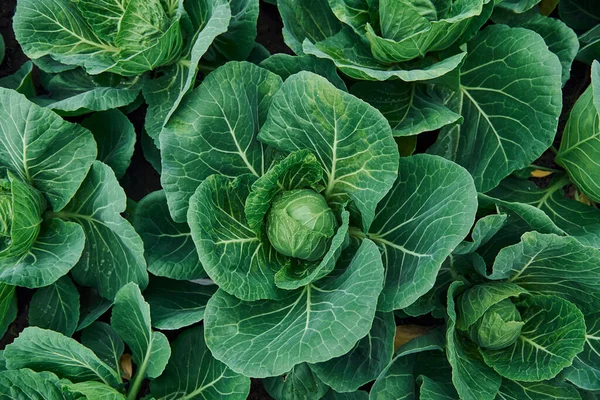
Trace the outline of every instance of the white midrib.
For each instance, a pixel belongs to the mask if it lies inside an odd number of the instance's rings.
[[[565,358],[553,353],[543,346],[540,345],[524,336],[519,337],[525,342],[529,344],[533,347],[541,351],[550,355],[563,359]]]
[[[401,251],[409,255],[410,255],[421,258],[422,257],[430,257],[430,255],[428,254],[423,254],[415,252],[404,247],[400,245],[396,244],[376,235],[369,235],[369,238],[374,241],[382,244],[388,247],[390,247]]]
[[[335,184],[336,179],[335,178],[337,159],[337,145],[338,139],[337,141],[338,131],[338,122],[337,117],[335,113],[335,107],[334,110],[334,134],[332,152],[332,163],[326,193],[326,197],[330,196]]]
[[[504,146],[503,148],[501,137],[490,120],[486,112],[480,107],[478,103],[469,93],[465,88],[461,86],[460,90],[463,95],[467,97],[476,108],[482,116],[485,119],[494,135],[497,139],[499,148],[501,149],[503,155],[506,162],[508,163],[508,158],[505,151]]]
[[[230,133],[239,155],[247,167],[255,176],[260,177],[260,176],[256,171],[249,161],[245,153],[242,149],[238,141],[234,131],[226,115],[225,110],[221,106],[217,100],[211,95],[215,103],[219,108],[223,116],[228,128],[229,132]]]

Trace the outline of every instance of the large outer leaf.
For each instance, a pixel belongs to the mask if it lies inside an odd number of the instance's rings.
[[[478,192],[486,192],[498,185],[500,181],[514,171],[525,167],[539,157],[552,143],[557,127],[562,102],[561,89],[562,68],[557,56],[550,52],[542,38],[534,32],[521,28],[512,28],[502,25],[495,25],[485,29],[468,43],[469,53],[460,74],[461,83],[459,91],[453,93],[446,100],[454,111],[461,114],[464,120],[463,124],[443,129],[437,143],[429,150],[435,154],[442,155],[464,166],[473,175]]]
[[[114,58],[117,54],[118,48],[97,36],[79,12],[75,2],[68,0],[22,0],[18,2],[13,24],[16,37],[28,57],[35,60],[48,55],[64,64],[84,66],[89,73],[96,74],[107,70],[114,65]]]
[[[520,243],[503,249],[498,255],[493,268],[511,271],[509,281],[516,284],[532,293],[552,295],[563,297],[578,306],[586,315],[592,312],[596,312],[600,306],[600,288],[598,284],[600,277],[600,250],[585,246],[573,238],[569,237],[562,237],[550,234],[540,234],[536,232],[530,232],[522,236]]]
[[[360,340],[351,351],[344,355],[325,362],[310,365],[311,370],[316,374],[319,379],[338,392],[352,392],[367,383],[376,379],[379,375],[390,363],[394,350],[394,340],[396,329],[393,313],[376,313],[370,332]]]
[[[134,148],[136,140],[136,134],[134,126],[129,120],[121,111],[113,109],[108,111],[96,113],[82,121],[81,125],[92,132],[98,145],[98,159],[111,167],[118,179],[122,178],[130,164],[134,152]]]
[[[494,15],[494,22],[499,23],[526,28],[540,34],[548,46],[549,50],[556,54],[561,62],[562,66],[562,82],[563,87],[569,79],[572,64],[579,49],[579,42],[577,36],[573,30],[568,27],[565,23],[557,19],[548,17],[534,13],[528,13],[521,16],[517,16],[511,12],[506,13],[498,13]],[[507,0],[499,4],[507,4]]]
[[[250,383],[249,379],[230,370],[226,365],[213,358],[205,343],[203,327],[195,327],[183,331],[173,343],[173,354],[163,374],[150,384],[150,391],[157,400],[176,399],[208,399],[225,398],[235,400],[242,400],[247,398],[250,390]]]
[[[19,370],[10,370],[0,372],[0,400],[29,399],[58,400],[69,400],[70,397],[63,393],[59,379],[53,374],[49,372],[43,372],[37,373],[29,369],[21,369]]]
[[[60,210],[66,205],[76,192],[97,154],[94,139],[89,131],[77,125],[66,122],[53,112],[33,104],[22,95],[8,89],[0,88],[0,157],[0,164],[7,167],[44,194],[54,210]]]
[[[477,206],[475,188],[471,177],[462,167],[436,156],[422,155],[400,158],[399,178],[385,199],[378,206],[375,220],[368,236],[383,248],[383,261],[386,268],[386,277],[384,289],[380,298],[379,309],[385,311],[391,311],[409,306],[433,287],[437,275],[443,261],[467,235],[474,221]]]
[[[155,378],[161,375],[170,357],[171,351],[167,338],[161,333],[151,331],[150,308],[142,296],[139,287],[134,283],[129,283],[120,290],[115,298],[111,319],[111,325],[118,335],[131,349],[133,360],[138,367],[136,375],[146,376],[150,378]]]
[[[449,286],[447,297],[448,301],[447,316],[448,314],[446,340],[446,353],[448,360],[452,367],[452,381],[461,399],[468,400],[491,400],[495,399],[503,379],[484,363],[474,344],[462,336],[455,329],[457,320],[456,307],[454,299],[460,289],[464,284],[459,281],[455,281]]]
[[[266,238],[252,230],[247,224],[244,207],[254,177],[248,173],[232,181],[221,175],[212,175],[202,182],[191,199],[188,217],[193,239],[198,251],[199,258],[210,278],[224,291],[246,301],[265,299],[276,299],[284,293],[274,285],[274,275],[284,264],[286,260],[274,250]]]
[[[150,285],[144,293],[144,296],[150,306],[152,326],[158,329],[167,330],[174,330],[197,323],[203,319],[206,305],[211,296],[215,293],[218,288],[216,285],[205,285],[184,281],[178,281],[157,277],[151,279]]]
[[[368,229],[374,217],[376,205],[388,192],[397,176],[398,152],[389,125],[380,112],[358,99],[336,88],[323,77],[307,72],[300,72],[286,80],[279,93],[275,96],[266,123],[258,135],[261,141],[281,151],[288,152],[305,149],[310,150],[320,161],[324,170],[326,188],[324,194],[330,206],[340,212],[347,201],[352,200],[360,215],[351,215],[356,223],[361,223],[364,230]]]
[[[56,332],[35,327],[27,327],[13,343],[7,346],[4,352],[7,367],[11,369],[28,368],[38,371],[49,371],[55,373],[60,377],[68,379],[74,382],[97,381],[116,387],[120,383],[120,379],[114,370],[104,363],[90,350],[74,340]]]
[[[596,60],[592,66],[592,83],[576,103],[572,110],[563,134],[563,138],[556,159],[556,163],[564,167],[575,184],[587,195],[595,201],[600,201],[600,164],[599,160],[600,154],[600,64]]]
[[[415,135],[423,132],[436,130],[453,123],[457,122],[463,118],[442,104],[442,100],[428,95],[425,85],[409,84],[399,81],[385,82],[360,82],[352,86],[351,93],[367,102],[381,111],[391,125],[394,136],[402,136]]]
[[[205,278],[206,274],[199,259],[191,234],[189,226],[186,222],[180,223],[174,222],[170,216],[165,192],[161,190],[149,194],[138,203],[134,212],[133,225],[143,240],[145,249],[145,257],[148,264],[148,270],[154,275],[183,280]]]
[[[105,164],[95,161],[87,177],[70,203],[56,215],[79,223],[84,229],[86,240],[83,255],[72,271],[74,280],[81,285],[95,287],[104,298],[112,299],[121,287],[130,282],[134,282],[143,287],[147,286],[148,279],[142,241],[128,221],[119,215],[126,210],[126,196],[115,177],[114,172]]]
[[[231,62],[208,75],[201,85],[186,97],[160,136],[162,156],[162,171],[161,182],[165,190],[171,213],[175,222],[184,222],[189,203],[189,199],[202,181],[214,173],[227,177],[235,177],[249,172],[259,177],[265,172],[270,162],[270,155],[261,143],[256,140],[256,136],[267,115],[273,94],[279,89],[282,80],[276,75],[247,62]]]
[[[222,361],[235,371],[247,376],[262,377],[279,375],[288,371],[295,365],[304,362],[314,363],[321,362],[343,355],[352,349],[358,340],[369,332],[375,313],[375,309],[383,278],[383,267],[380,261],[378,248],[366,238],[352,259],[342,257],[338,273],[291,293],[280,300],[270,301],[243,302],[221,290],[212,297],[205,312],[205,334],[208,345],[214,357]],[[238,326],[234,331],[230,328],[234,325]],[[345,256],[352,254],[346,251]]]
[[[481,352],[486,363],[504,377],[514,380],[529,382],[535,382],[553,378],[564,368],[571,365],[575,356],[583,350],[585,338],[585,323],[583,315],[573,304],[557,296],[536,295],[528,298],[517,304],[522,318],[525,323],[516,342],[510,346],[502,349],[496,350],[483,349]]]
[[[37,290],[31,300],[29,307],[28,321],[30,325],[59,332],[67,336],[72,336],[77,327],[79,318],[79,294],[76,287],[68,276],[64,276],[53,284]]]
[[[564,370],[564,378],[578,387],[587,390],[600,390],[600,313],[594,313],[585,317],[586,329],[585,343],[584,350],[575,357],[571,366]]]
[[[194,31],[185,55],[178,63],[169,67],[162,77],[150,81],[143,87],[143,94],[149,106],[145,124],[146,130],[158,145],[158,137],[163,127],[168,121],[180,104],[183,98],[192,88],[196,78],[199,61],[206,52],[215,38],[226,31],[231,19],[231,11],[227,0],[197,0],[193,2],[187,1],[184,5],[192,23]]]

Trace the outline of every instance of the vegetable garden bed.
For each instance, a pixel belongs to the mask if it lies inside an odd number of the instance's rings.
[[[600,62],[600,6],[590,0],[251,0],[7,0],[0,9],[0,398],[15,399],[348,399],[600,399]]]

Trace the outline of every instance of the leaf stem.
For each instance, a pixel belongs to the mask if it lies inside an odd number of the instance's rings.
[[[143,379],[144,373],[145,371],[140,370],[136,372],[133,383],[132,384],[129,391],[128,390],[127,400],[136,400],[138,392],[139,392]]]

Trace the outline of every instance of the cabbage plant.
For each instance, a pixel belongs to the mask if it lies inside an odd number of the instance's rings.
[[[474,218],[475,190],[471,176],[462,168],[438,156],[424,155],[400,158],[388,122],[375,108],[330,84],[325,78],[308,71],[290,75],[284,82],[275,72],[247,63],[231,62],[211,73],[184,101],[160,135],[164,196],[154,195],[138,209],[135,226],[151,226],[149,208],[169,210],[174,221],[162,224],[165,232],[142,235],[164,251],[187,248],[190,232],[199,258],[185,261],[185,274],[200,277],[204,272],[220,288],[209,300],[204,316],[206,341],[214,356],[236,372],[253,377],[276,376],[294,368],[307,372],[302,363],[309,363],[310,371],[336,390],[350,391],[375,378],[392,355],[393,310],[408,306],[429,290],[445,257],[464,238]],[[371,331],[382,343],[350,384],[341,369],[330,366],[359,356],[370,343],[363,337]],[[163,257],[148,267],[154,273],[173,278],[176,273],[173,261]],[[159,241],[159,236],[174,238]]]
[[[130,224],[119,214],[125,210],[125,195],[110,167],[100,161],[95,161],[97,149],[92,133],[81,126],[67,122],[51,111],[36,105],[14,90],[0,88],[0,193],[0,281],[6,284],[34,288],[51,285],[68,273],[81,285],[95,287],[104,298],[112,299],[121,286],[134,281],[145,288],[148,280],[143,252],[143,243]]]
[[[483,0],[413,1],[403,0],[360,0],[356,1],[330,0],[321,2],[309,0],[298,1],[282,0],[278,4],[284,23],[284,37],[289,47],[297,54],[310,54],[331,60],[347,75],[356,79],[382,81],[389,79],[398,79],[408,82],[423,81],[440,77],[456,69],[464,59],[465,53],[460,47],[476,34],[491,15],[495,1]]]
[[[226,392],[231,398],[244,399],[249,394],[250,380],[234,372],[212,357],[205,343],[202,326],[185,329],[171,345],[165,335],[151,328],[156,324],[150,313],[150,306],[135,283],[129,283],[121,288],[116,295],[109,324],[96,321],[82,330],[80,342],[55,331],[36,327],[27,327],[14,342],[7,346],[3,354],[5,368],[0,374],[0,389],[3,394],[18,398],[26,395],[31,397],[64,400],[79,398],[91,399],[108,398],[119,400],[135,400],[142,392],[143,384],[151,380],[149,391],[156,398],[193,398],[197,396],[215,398]],[[209,379],[213,382],[206,386],[201,379]],[[132,362],[136,367],[132,377]],[[125,389],[125,380],[131,380]],[[125,354],[127,344],[129,353]]]
[[[40,104],[69,115],[108,110],[129,105],[142,93],[150,108],[145,128],[150,136],[156,140],[163,125],[195,82],[201,59],[205,70],[209,70],[230,59],[242,60],[247,58],[253,48],[258,14],[258,0],[96,0],[19,0],[13,22],[15,34],[25,54],[45,73],[43,82],[50,95],[35,99]]]

